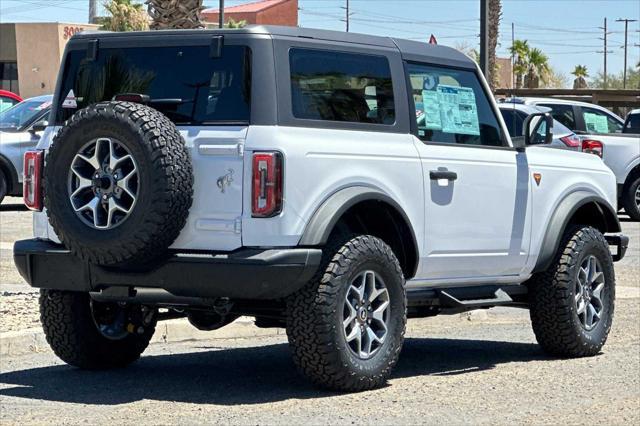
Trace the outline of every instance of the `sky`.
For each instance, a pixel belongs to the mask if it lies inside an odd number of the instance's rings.
[[[515,39],[527,39],[531,46],[540,48],[547,54],[554,69],[568,75],[577,64],[586,65],[591,76],[603,69],[603,51],[603,19],[608,19],[608,73],[619,73],[623,70],[624,50],[624,23],[615,21],[620,18],[640,20],[640,0],[503,0],[503,15],[500,28],[498,56],[509,56],[508,50],[511,45],[511,24],[515,25]],[[442,45],[475,47],[479,45],[479,0],[350,0],[350,31],[370,34],[392,36],[427,41],[432,33]],[[62,22],[85,23],[88,18],[88,0],[0,0],[0,22]],[[304,27],[345,30],[345,0],[299,0],[299,24]],[[628,64],[632,66],[640,62],[640,22],[629,23]],[[226,0],[224,5],[229,6],[250,2],[250,0]],[[205,6],[217,8],[218,0],[205,0]]]

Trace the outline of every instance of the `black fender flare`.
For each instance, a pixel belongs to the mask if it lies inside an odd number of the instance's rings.
[[[552,215],[546,230],[542,243],[540,247],[540,251],[533,273],[542,272],[549,268],[553,259],[559,248],[560,243],[565,230],[574,214],[582,207],[590,203],[594,203],[603,219],[606,227],[602,232],[621,232],[620,224],[613,207],[603,198],[590,192],[584,191],[577,191],[569,194],[559,203]]]
[[[18,179],[18,175],[16,170],[12,163],[3,155],[0,154],[0,170],[2,170],[8,180],[8,186],[7,190],[9,195],[15,195],[20,193],[19,188],[21,191],[20,185]]]
[[[381,191],[374,188],[361,186],[353,186],[342,189],[336,192],[327,198],[316,210],[307,224],[298,245],[303,246],[320,246],[326,244],[332,231],[339,220],[350,208],[363,201],[380,201],[388,204],[396,210],[401,216],[410,231],[414,250],[417,256],[419,256],[418,245],[414,229],[406,213],[398,203],[389,196]]]

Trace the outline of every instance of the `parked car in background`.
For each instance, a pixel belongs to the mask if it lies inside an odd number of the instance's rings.
[[[510,135],[513,138],[520,137],[524,137],[523,130],[524,122],[529,115],[542,112],[550,112],[550,108],[540,107],[536,107],[522,104],[506,103],[500,103],[499,108],[502,116],[504,120]],[[581,140],[575,133],[556,120],[554,120],[553,128],[551,130],[553,137],[553,141],[549,146],[553,147],[576,150],[581,150]]]
[[[48,115],[51,109],[53,95],[45,95],[28,99],[0,113],[0,203],[6,195],[22,196],[23,156],[26,151],[35,147],[40,139],[41,133],[48,124]]]
[[[23,100],[20,96],[12,92],[5,90],[0,90],[0,112],[12,107],[17,104]]]
[[[584,102],[566,100],[551,98],[509,98],[502,101],[504,103],[511,103],[551,108],[552,117],[577,134],[602,134],[621,133],[624,125],[624,120],[604,107]]]
[[[640,135],[622,130],[627,126],[622,118],[603,107],[583,102],[546,98],[510,98],[501,100],[501,105],[519,105],[551,108],[552,117],[579,135],[581,140],[580,150],[600,156],[608,167],[614,172],[618,186],[618,205],[624,207],[625,212],[634,220],[640,221]],[[640,110],[635,110],[630,115],[630,121]]]
[[[629,134],[640,134],[640,109],[635,109],[628,114],[623,127],[622,133]]]

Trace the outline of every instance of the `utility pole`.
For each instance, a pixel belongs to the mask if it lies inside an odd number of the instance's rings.
[[[346,25],[346,32],[349,32],[350,20],[351,13],[350,12],[350,7],[349,0],[346,0],[346,5],[341,7],[342,8],[345,10],[345,17],[344,21]]]
[[[599,28],[604,30],[603,36],[604,37],[600,39],[604,41],[604,47],[603,51],[598,51],[595,53],[603,53],[604,57],[604,74],[603,85],[606,90],[607,86],[607,77],[608,79],[607,70],[607,54],[609,53],[613,53],[613,51],[607,50],[607,38],[608,34],[610,34],[607,30],[607,18],[604,18],[604,26]]]
[[[97,13],[97,1],[95,0],[89,0],[89,16],[88,21],[91,25],[92,24],[96,23]]]
[[[489,50],[488,29],[489,15],[488,0],[480,0],[480,68],[488,82],[490,78],[489,71]]]
[[[620,18],[615,21],[618,22],[624,22],[625,24],[625,31],[624,54],[624,59],[623,82],[623,88],[627,89],[626,88],[627,72],[627,59],[628,37],[628,24],[631,22],[637,22],[637,20],[633,19],[624,19]]]
[[[513,49],[514,44],[515,40],[515,25],[512,21],[511,27],[511,31],[512,51],[511,65],[512,65],[511,69],[512,85],[512,89],[515,89],[515,74],[514,70],[515,64],[515,52]]]
[[[223,28],[224,26],[224,0],[219,0],[219,28]]]

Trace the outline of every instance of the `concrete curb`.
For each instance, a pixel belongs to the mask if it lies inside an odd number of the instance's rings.
[[[262,329],[255,326],[252,318],[246,317],[241,317],[234,322],[218,330],[212,331],[201,331],[192,326],[186,319],[177,319],[160,322],[150,343],[156,344],[180,342],[196,340],[229,339],[285,335],[285,329]],[[40,327],[25,330],[0,333],[0,356],[17,356],[40,352],[47,352],[51,350]]]

